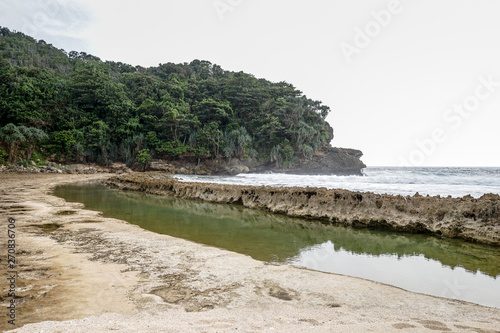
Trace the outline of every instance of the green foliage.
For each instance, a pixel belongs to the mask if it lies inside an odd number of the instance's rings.
[[[217,121],[212,121],[204,126],[201,130],[198,131],[196,135],[197,139],[197,147],[202,148],[204,152],[208,151],[211,156],[219,156],[223,135],[220,129],[219,130],[219,125]]]
[[[52,132],[51,139],[52,145],[50,146],[53,153],[61,152],[65,154],[67,160],[73,159],[81,163],[83,159],[83,151],[84,133],[80,130],[73,129],[71,130],[67,130]]]
[[[163,142],[157,146],[157,147],[156,151],[159,153],[163,153],[171,157],[176,157],[186,153],[186,152],[190,151],[190,147],[181,143],[178,141],[169,141],[167,142]]]
[[[142,149],[138,154],[136,160],[138,165],[141,167],[142,171],[144,171],[151,161],[152,157],[151,157],[149,149]]]
[[[33,153],[32,160],[33,161],[34,161],[37,167],[38,166],[46,165],[46,161],[45,158],[42,153],[36,151]]]
[[[252,141],[252,137],[248,133],[245,127],[240,127],[229,132],[225,134],[224,139],[224,153],[227,158],[238,157],[238,158],[243,157],[248,158]],[[255,155],[254,152],[256,150],[252,150],[252,155]]]
[[[287,139],[285,139],[282,145],[277,145],[272,148],[270,154],[270,162],[276,163],[279,167],[283,166],[289,168],[293,166],[295,161],[295,154],[294,150]]]
[[[281,152],[282,152],[285,157],[286,162],[287,161],[291,161],[294,155],[294,152],[291,146],[289,145],[288,145],[284,147]]]
[[[311,160],[314,154],[314,150],[311,146],[304,144],[299,147],[300,150],[303,155],[303,157],[307,159],[307,160]]]
[[[206,98],[201,101],[195,104],[193,108],[196,112],[200,121],[204,123],[216,121],[219,125],[226,125],[230,120],[233,116],[233,111],[228,101],[218,102],[211,98]]]
[[[8,163],[13,163],[18,158],[17,153],[18,155],[19,146],[26,141],[26,139],[19,127],[11,123],[7,124],[7,125],[0,129],[0,139],[2,143],[6,148],[8,153]]]
[[[35,149],[37,143],[48,139],[49,137],[44,131],[37,128],[21,126],[18,127],[25,138],[24,146],[24,150],[26,154],[25,157],[28,161],[31,159]]]
[[[0,143],[5,146],[8,153],[8,157],[7,159],[8,163],[14,163],[20,157],[19,154],[22,151],[26,160],[30,160],[34,152],[38,142],[48,139],[48,135],[42,130],[36,128],[23,126],[17,126],[11,123],[9,123],[0,129]]]
[[[0,164],[4,165],[8,165],[8,157],[9,155],[6,149],[2,147],[0,147]]]
[[[157,136],[157,133],[153,131],[151,131],[147,133],[145,138],[147,146],[157,148],[161,143]]]
[[[136,67],[118,62],[103,62],[98,57],[82,52],[72,51],[68,53],[18,32],[0,27],[0,111],[1,145],[8,156],[2,158],[12,163],[20,158],[30,158],[35,154],[37,145],[46,154],[57,154],[56,158],[66,161],[108,163],[121,160],[131,166],[147,148],[150,157],[177,158],[185,154],[193,154],[199,158],[257,158],[270,161],[282,166],[291,166],[297,157],[310,159],[318,149],[328,145],[333,136],[333,131],[325,119],[331,109],[319,102],[309,99],[292,85],[285,82],[274,83],[246,73],[226,71],[217,65],[201,60],[180,64],[167,63],[148,68]]]

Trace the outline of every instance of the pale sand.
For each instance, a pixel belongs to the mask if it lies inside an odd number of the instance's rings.
[[[7,217],[14,217],[17,222],[17,252],[19,276],[15,286],[19,295],[16,322],[18,328],[14,332],[299,332],[421,332],[425,331],[482,332],[500,332],[500,310],[463,302],[417,294],[393,287],[356,278],[318,272],[282,265],[270,265],[240,254],[146,231],[123,221],[101,217],[99,213],[83,209],[81,204],[69,203],[51,195],[49,189],[56,184],[102,178],[108,175],[84,175],[10,174],[0,173],[0,218],[4,231],[0,231],[0,246],[6,253]],[[1,330],[14,328],[6,322],[8,285],[2,282]],[[59,229],[51,232],[34,225],[60,224]],[[0,277],[7,277],[6,262],[2,261]]]

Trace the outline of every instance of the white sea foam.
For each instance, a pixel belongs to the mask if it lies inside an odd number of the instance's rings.
[[[274,173],[268,174],[241,174],[234,176],[210,176],[188,175],[177,175],[176,178],[183,181],[247,185],[254,185],[314,187],[325,187],[330,189],[337,188],[355,191],[407,195],[413,195],[417,192],[422,195],[435,195],[461,197],[469,194],[475,197],[479,197],[486,193],[500,194],[500,168],[398,168],[372,167],[364,169],[364,176],[301,175],[278,174]]]

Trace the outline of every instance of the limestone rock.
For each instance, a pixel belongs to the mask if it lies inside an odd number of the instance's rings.
[[[500,201],[497,194],[484,195],[482,199],[468,198],[450,198],[394,195],[355,192],[346,190],[318,188],[251,186],[199,183],[185,183],[170,179],[162,180],[146,173],[133,173],[128,175],[122,175],[108,180],[108,184],[123,189],[144,191],[149,193],[167,195],[185,199],[196,199],[219,203],[237,203],[249,208],[254,208],[295,217],[301,217],[313,219],[329,224],[358,227],[379,228],[412,233],[426,233],[500,246]]]
[[[338,175],[362,175],[362,169],[367,167],[360,159],[363,154],[360,150],[330,147],[317,152],[310,160],[303,159],[298,161],[294,167],[286,169],[284,168],[272,170],[273,171],[294,174],[324,174],[329,175],[333,174]]]

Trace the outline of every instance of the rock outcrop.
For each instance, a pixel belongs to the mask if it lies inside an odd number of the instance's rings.
[[[362,175],[361,170],[367,166],[360,160],[363,154],[360,150],[329,147],[316,153],[311,160],[299,160],[296,166],[290,169],[275,168],[270,171],[295,174],[317,174],[354,175]]]
[[[413,197],[397,195],[383,195],[335,189],[287,187],[249,186],[180,182],[170,178],[163,173],[132,173],[108,179],[107,184],[125,190],[143,191],[148,193],[173,196],[178,198],[203,200],[209,202],[239,204],[246,207],[260,209],[295,217],[309,218],[328,224],[335,224],[345,226],[376,228],[415,233],[426,233],[500,246],[500,195],[488,194],[478,199],[468,196],[461,198],[424,197],[417,194]]]
[[[269,172],[297,174],[362,175],[361,170],[367,166],[360,159],[363,154],[359,150],[329,147],[319,151],[310,159],[299,159],[291,166],[287,167],[279,166],[275,163],[265,163],[254,158],[241,159],[235,158],[228,160],[223,158],[198,160],[192,156],[183,156],[176,160],[167,161],[159,160],[154,160],[150,165],[149,170],[154,171],[161,171],[171,173],[186,174],[209,175],[233,175],[252,172],[263,173]]]

